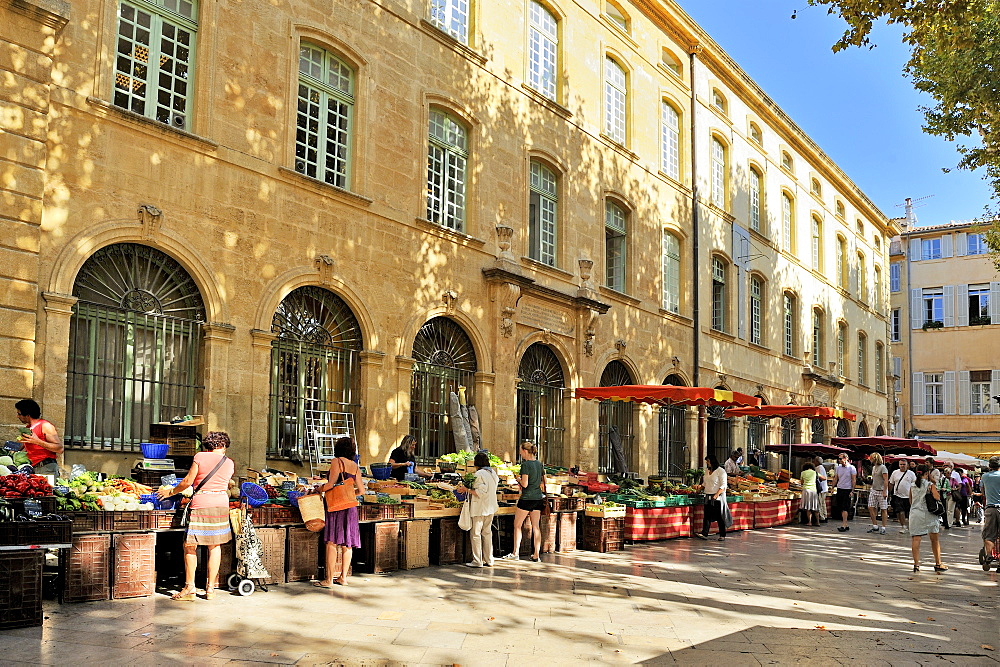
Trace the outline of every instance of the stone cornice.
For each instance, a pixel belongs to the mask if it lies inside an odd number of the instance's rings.
[[[71,9],[71,4],[63,0],[11,0],[10,6],[11,10],[30,18],[57,31],[61,30],[69,21]]]
[[[524,293],[545,297],[563,303],[577,307],[593,310],[603,314],[610,309],[611,305],[591,298],[569,294],[549,287],[537,284],[534,279],[502,269],[490,267],[482,269],[485,280],[489,283],[512,283],[518,285]]]
[[[45,302],[44,310],[48,313],[59,313],[71,315],[73,311],[73,307],[77,303],[79,299],[72,295],[49,292],[43,292],[42,296]]]

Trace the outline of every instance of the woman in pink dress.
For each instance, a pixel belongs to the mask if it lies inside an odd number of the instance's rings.
[[[209,432],[202,440],[203,451],[196,454],[188,474],[174,489],[168,492],[159,491],[158,495],[162,498],[180,493],[190,487],[197,490],[191,498],[190,511],[184,548],[184,556],[186,583],[182,590],[172,596],[172,600],[191,601],[195,599],[195,576],[197,568],[197,545],[206,545],[208,549],[208,568],[205,595],[205,600],[213,599],[218,585],[218,576],[221,560],[221,545],[230,541],[232,537],[229,520],[228,486],[235,470],[235,463],[225,455],[231,439],[225,432]]]
[[[325,550],[325,580],[314,582],[314,586],[328,588],[334,584],[347,585],[347,577],[352,559],[353,549],[361,547],[358,510],[357,506],[333,512],[327,512],[324,532]],[[328,482],[316,489],[323,494],[339,482],[354,487],[358,496],[364,495],[365,491],[358,466],[354,461],[356,446],[351,438],[344,437],[337,440],[334,447],[335,458],[329,470]],[[335,573],[338,551],[340,556],[340,568]]]

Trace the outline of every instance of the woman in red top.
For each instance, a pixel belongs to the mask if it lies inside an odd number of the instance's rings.
[[[40,406],[33,399],[24,399],[15,403],[18,419],[30,429],[30,434],[22,434],[19,439],[22,443],[36,474],[49,474],[59,476],[59,470],[56,456],[64,450],[63,444],[59,439],[55,427],[48,421],[41,418]]]
[[[186,477],[169,492],[158,491],[158,496],[162,498],[180,493],[190,487],[197,490],[191,499],[190,512],[184,549],[186,583],[183,589],[171,597],[175,600],[192,601],[195,597],[195,576],[197,568],[197,548],[199,544],[208,546],[208,561],[205,599],[213,599],[218,583],[218,576],[221,560],[221,545],[230,541],[232,537],[229,520],[228,485],[235,471],[234,462],[225,455],[231,439],[225,432],[210,432],[203,438],[202,447],[206,450],[196,454]]]

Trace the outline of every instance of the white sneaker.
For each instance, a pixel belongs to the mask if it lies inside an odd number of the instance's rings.
[[[880,527],[878,531],[879,534],[881,535],[885,535],[886,533],[886,527]]]
[[[475,568],[481,568],[484,566],[483,565],[475,563],[476,562],[468,562],[464,564],[466,567]]]
[[[909,534],[909,532],[908,528],[902,528],[899,530],[899,534],[901,535],[905,535]]]
[[[501,560],[508,560],[517,561],[520,559],[519,558],[518,554],[513,553],[509,553],[501,557]]]
[[[872,533],[877,532],[878,528],[874,525],[871,525],[869,529],[865,532],[870,533]]]

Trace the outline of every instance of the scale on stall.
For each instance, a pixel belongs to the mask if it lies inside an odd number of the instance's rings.
[[[137,462],[136,467],[145,470],[174,472],[175,468],[174,459],[143,459]]]

